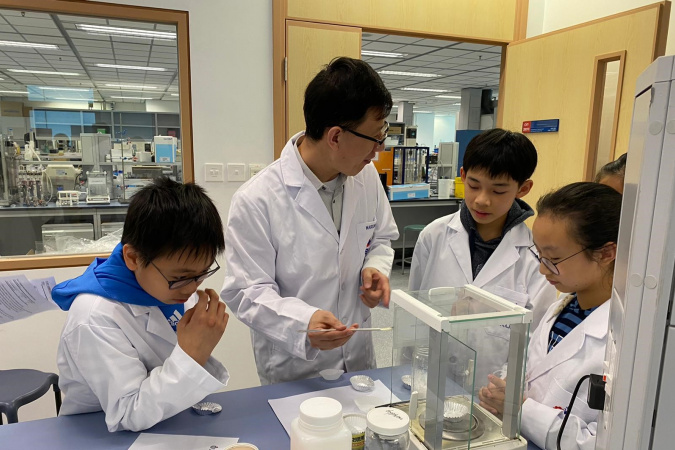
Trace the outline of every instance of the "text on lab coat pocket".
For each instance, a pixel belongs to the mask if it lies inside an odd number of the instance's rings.
[[[370,221],[368,222],[362,222],[357,225],[357,238],[359,249],[363,252],[363,256],[366,257],[370,249],[371,241],[378,221]]]

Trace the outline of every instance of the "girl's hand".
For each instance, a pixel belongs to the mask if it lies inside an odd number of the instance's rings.
[[[479,393],[480,405],[486,409],[495,416],[499,417],[503,416],[505,393],[506,380],[491,374],[488,377],[488,385],[480,388]]]

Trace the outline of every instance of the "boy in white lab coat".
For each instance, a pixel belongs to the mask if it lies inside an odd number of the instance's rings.
[[[354,333],[353,328],[370,326],[371,308],[389,303],[389,275],[394,254],[389,242],[399,237],[389,204],[372,160],[384,147],[388,126],[385,120],[392,106],[391,97],[379,76],[368,64],[360,60],[343,57],[334,60],[316,75],[306,88],[304,106],[306,130],[293,136],[283,149],[280,158],[242,186],[233,197],[226,232],[226,251],[227,271],[221,296],[237,317],[251,328],[257,370],[262,384],[317,377],[322,369],[363,370],[376,367],[371,333]],[[327,332],[298,333],[308,329],[335,329]]]
[[[484,132],[472,139],[467,147],[460,172],[465,190],[465,199],[458,212],[435,220],[422,231],[415,246],[409,281],[409,290],[426,290],[438,287],[459,287],[472,284],[533,311],[533,330],[549,306],[556,298],[556,291],[538,271],[539,263],[527,248],[532,245],[532,234],[523,221],[534,214],[531,207],[520,198],[528,194],[533,184],[530,178],[537,166],[537,153],[533,144],[523,134],[500,129],[493,129]],[[476,379],[483,379],[487,374],[499,369],[506,360],[508,349],[509,329],[501,327],[487,328],[473,343],[478,352]]]
[[[58,284],[52,291],[53,298],[62,309],[69,311],[58,350],[57,361],[60,374],[59,385],[65,395],[60,415],[104,411],[108,431],[146,429],[180,412],[225,386],[229,377],[227,370],[210,355],[224,332],[228,319],[224,305],[213,290],[196,291],[201,282],[219,269],[214,258],[224,250],[223,226],[216,207],[201,188],[193,184],[181,184],[162,177],[133,196],[128,209],[121,242],[107,259],[97,258],[80,277]],[[185,311],[187,301],[197,305]]]

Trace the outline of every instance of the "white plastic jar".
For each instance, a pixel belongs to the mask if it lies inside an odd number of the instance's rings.
[[[300,406],[300,415],[292,421],[290,437],[291,443],[291,450],[350,450],[352,445],[352,434],[345,425],[342,415],[342,406],[340,402],[334,399],[326,397],[316,397],[304,401]]]
[[[405,412],[395,408],[386,407],[384,408],[375,408],[369,411],[367,415],[367,425],[365,445],[365,450],[407,450],[410,442],[409,433],[409,427],[410,421],[409,417]]]

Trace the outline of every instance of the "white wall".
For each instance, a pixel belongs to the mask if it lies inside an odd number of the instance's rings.
[[[539,35],[611,15],[655,3],[656,0],[529,0],[527,37]],[[671,31],[675,28],[675,8],[671,4],[670,27],[666,48],[666,55],[675,54],[675,32]]]
[[[147,100],[145,103],[145,109],[147,112],[168,113],[179,113],[180,110],[178,101]]]
[[[414,123],[417,127],[417,144],[420,146],[425,146],[433,150],[434,146],[434,113],[414,113]]]
[[[434,146],[438,146],[439,142],[454,142],[456,139],[456,116],[454,115],[436,115],[434,118],[434,134],[433,138]]]
[[[195,173],[196,182],[203,184],[217,205],[225,221],[232,196],[241,183],[203,183],[204,162],[236,162],[269,164],[273,159],[272,60],[272,0],[252,0],[244,2],[235,0],[108,0],[113,3],[190,11],[191,72]],[[56,372],[55,360],[56,349],[65,313],[49,312],[10,324],[0,325],[0,368],[37,368]],[[225,334],[214,355],[226,364],[232,376],[228,389],[236,389],[258,385],[248,329],[232,317]],[[47,395],[38,401],[21,408],[19,415],[21,421],[54,416],[53,396]],[[29,278],[37,278],[49,274],[56,276],[58,282],[82,273],[84,268],[41,271],[24,271]],[[222,271],[207,281],[204,286],[220,290],[224,275]]]

